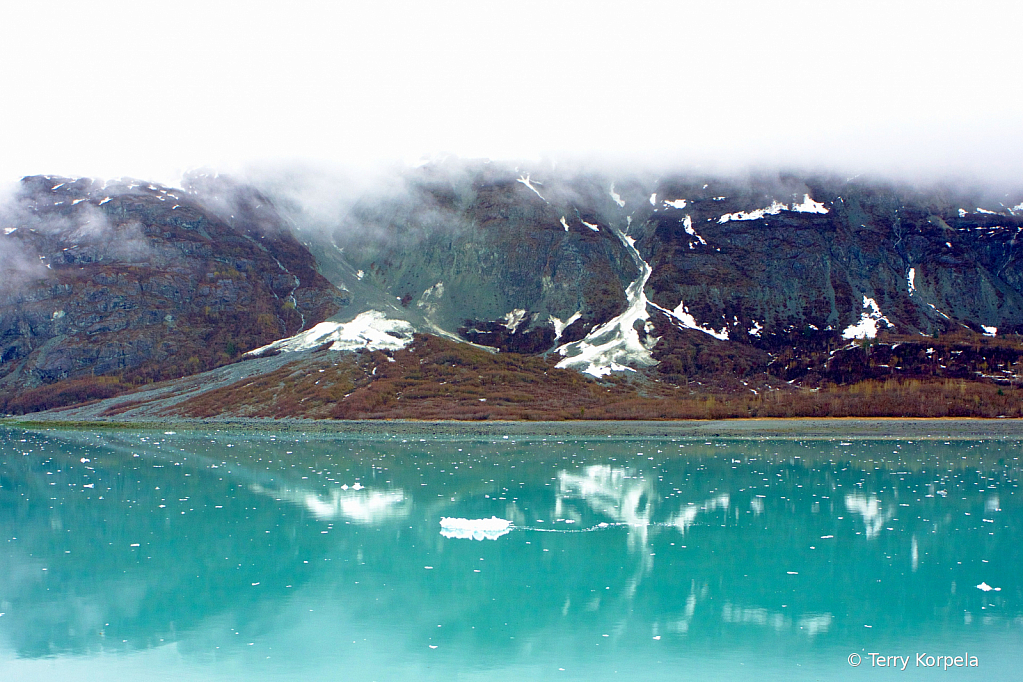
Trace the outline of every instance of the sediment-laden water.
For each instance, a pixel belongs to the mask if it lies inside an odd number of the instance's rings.
[[[1009,440],[744,439],[504,436],[369,436],[258,432],[34,431],[6,429],[0,433],[0,674],[4,680],[412,680],[797,679],[867,679],[882,672],[903,678],[1011,679],[1023,657],[1023,512],[1019,491],[1021,442]]]

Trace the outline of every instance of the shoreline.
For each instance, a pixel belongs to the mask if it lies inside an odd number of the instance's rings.
[[[680,421],[512,421],[402,420],[323,420],[250,418],[137,420],[73,420],[6,418],[0,421],[3,427],[31,430],[147,430],[293,432],[342,436],[383,437],[404,435],[466,437],[508,436],[567,437],[782,439],[899,439],[932,440],[1023,439],[1023,419],[945,418],[804,418],[785,419],[763,418]]]

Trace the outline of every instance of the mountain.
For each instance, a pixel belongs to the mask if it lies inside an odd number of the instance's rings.
[[[108,400],[88,414],[156,414],[348,417],[659,417],[815,414],[1019,414],[1018,390],[1023,322],[1023,276],[1015,239],[1023,229],[1023,195],[957,186],[920,188],[876,180],[770,174],[735,177],[611,175],[516,169],[489,162],[446,161],[411,169],[379,191],[362,193],[330,216],[314,215],[281,184],[247,185],[224,177],[192,176],[183,191],[133,181],[107,185],[56,178],[27,178],[3,241],[14,278],[0,305],[4,385],[9,387],[8,410],[26,411],[110,394],[139,384],[241,363],[145,394]],[[258,376],[264,391],[232,390],[231,378],[250,387]],[[76,377],[94,392],[72,391]]]
[[[255,190],[234,191],[222,202],[213,182],[197,176],[198,186],[207,187],[207,198],[199,202],[194,186],[189,192],[131,180],[106,183],[36,175],[25,179],[0,216],[0,254],[5,275],[0,291],[0,381],[7,410],[24,411],[116,393],[136,385],[192,374],[227,363],[251,348],[298,331],[341,310],[349,298],[316,272],[313,258],[291,234],[283,220]]]

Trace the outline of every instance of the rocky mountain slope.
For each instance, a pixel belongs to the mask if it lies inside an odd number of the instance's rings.
[[[517,169],[489,163],[454,161],[412,168],[385,189],[359,196],[334,215],[313,217],[279,184],[250,187],[221,178],[194,177],[185,192],[135,183],[102,188],[42,178],[25,180],[21,216],[5,239],[26,239],[14,253],[38,252],[49,273],[34,263],[18,262],[16,272],[32,273],[0,307],[6,385],[48,396],[77,374],[128,381],[202,371],[244,356],[247,368],[234,389],[218,379],[216,401],[197,388],[159,406],[161,414],[346,417],[429,416],[489,417],[670,416],[835,413],[1017,414],[1023,327],[1023,270],[1017,256],[1017,236],[1023,229],[1023,194],[952,188],[918,188],[858,179],[767,175],[738,178],[583,174]],[[88,242],[84,219],[95,214],[111,224],[119,239]],[[853,399],[869,381],[898,399]],[[102,408],[131,416],[125,397]],[[140,283],[169,281],[179,295]],[[46,407],[23,397],[8,409]],[[85,247],[99,255],[86,262],[77,255]],[[941,399],[937,413],[921,394]],[[259,391],[241,391],[262,375]],[[144,246],[153,256],[132,255]]]
[[[341,310],[348,296],[316,272],[312,257],[294,238],[269,203],[253,190],[233,191],[221,202],[211,179],[195,178],[205,190],[202,200],[194,187],[191,192],[135,181],[108,183],[42,176],[25,178],[0,215],[0,252],[6,276],[0,286],[0,381],[5,409],[21,411],[115,393],[137,384],[197,373],[227,363],[253,347],[296,332]]]

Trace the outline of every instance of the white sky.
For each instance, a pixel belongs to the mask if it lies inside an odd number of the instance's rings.
[[[581,2],[434,2],[212,2],[78,2],[4,2],[0,11],[0,181],[35,173],[112,177],[126,175],[175,183],[183,170],[203,165],[229,171],[253,162],[311,160],[357,164],[443,152],[497,158],[580,157],[668,163],[807,164],[918,174],[964,172],[1013,181],[1023,178],[1023,93],[1018,35],[1023,22],[1023,3],[1003,1],[843,1]]]

